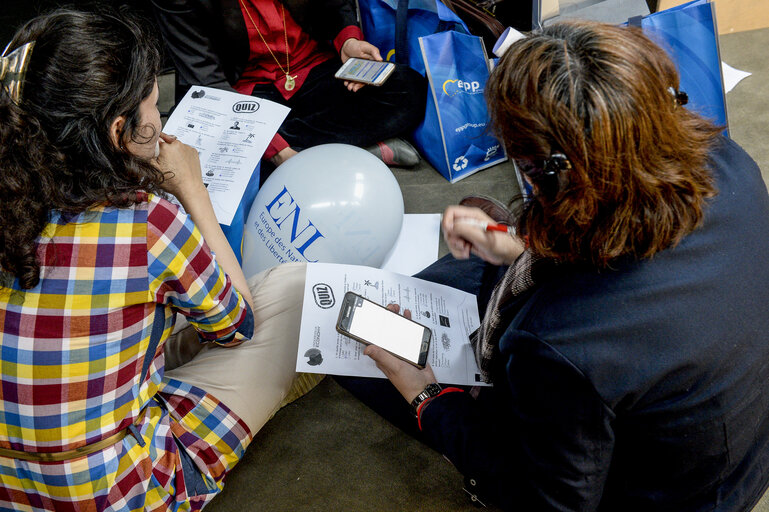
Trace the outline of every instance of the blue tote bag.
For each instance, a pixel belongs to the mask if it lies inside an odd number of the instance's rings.
[[[477,171],[505,160],[506,156],[500,144],[487,133],[488,114],[483,92],[489,73],[487,56],[481,39],[470,35],[466,24],[439,0],[359,0],[362,27],[366,39],[379,48],[385,59],[408,65],[427,77],[429,81],[425,118],[412,135],[412,140],[419,151],[447,180],[454,182]]]
[[[507,157],[501,144],[490,134],[488,125],[489,117],[484,95],[484,89],[489,76],[489,64],[482,38],[453,31],[446,31],[419,38],[420,47],[425,65],[430,90],[428,95],[425,119],[414,133],[414,140],[421,153],[442,175],[452,183],[480,170],[505,161]]]
[[[686,92],[689,98],[687,107],[720,126],[727,127],[728,122],[714,5],[708,0],[696,0],[637,19],[628,20],[630,25],[640,25],[646,35],[667,51],[677,68],[680,76],[680,89]]]
[[[260,173],[261,162],[259,163],[254,170],[249,181],[230,225],[219,224],[224,234],[237,258],[238,262],[242,265],[242,252],[245,224],[250,211],[259,189]]]
[[[425,69],[419,46],[418,37],[449,30],[457,30],[469,33],[467,26],[457,15],[438,0],[358,0],[362,29],[366,40],[378,48],[385,60],[408,65],[424,75]]]

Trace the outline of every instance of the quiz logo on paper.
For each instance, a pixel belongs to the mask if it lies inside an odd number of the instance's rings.
[[[312,290],[314,299],[317,306],[323,309],[327,309],[332,307],[335,305],[335,301],[332,289],[329,285],[322,283],[318,283],[313,286]]]
[[[252,113],[257,111],[260,106],[258,102],[254,101],[240,101],[235,103],[232,108],[233,112],[238,113]]]

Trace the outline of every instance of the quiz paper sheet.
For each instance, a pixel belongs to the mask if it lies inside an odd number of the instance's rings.
[[[479,325],[479,315],[475,296],[450,287],[371,267],[324,263],[307,264],[307,271],[296,370],[300,372],[384,378],[383,374],[369,357],[363,355],[364,345],[336,332],[336,323],[344,294],[348,291],[352,291],[382,305],[397,303],[404,309],[411,309],[413,320],[432,329],[432,339],[427,360],[440,383],[462,385],[483,385],[468,337]]]
[[[230,225],[252,174],[273,137],[291,109],[280,104],[259,98],[208,87],[193,86],[179,103],[163,128],[164,132],[175,136],[184,143],[194,147],[199,152],[204,184],[208,190],[218,222],[225,225]]]

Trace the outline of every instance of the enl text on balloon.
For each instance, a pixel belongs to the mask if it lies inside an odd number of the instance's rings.
[[[301,209],[284,185],[282,192],[278,193],[272,201],[265,205],[267,213],[278,229],[282,231],[282,226],[287,219],[292,218],[291,223],[290,242],[305,261],[312,262],[318,261],[309,259],[305,252],[316,240],[324,237],[313,223],[308,218],[307,225],[298,231]],[[264,227],[266,235],[259,229],[257,234],[264,240],[268,234],[273,240],[273,244],[267,243],[268,250],[281,262],[287,261],[279,253],[285,253],[286,258],[292,261],[300,261],[284,243],[280,237],[275,238],[276,233],[269,224],[264,215],[260,213],[260,219]],[[307,238],[297,247],[296,240],[303,235],[310,228]]]

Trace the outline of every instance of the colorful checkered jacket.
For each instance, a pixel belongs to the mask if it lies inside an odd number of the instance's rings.
[[[32,462],[0,456],[0,510],[198,510],[222,489],[224,476],[242,456],[252,436],[247,426],[231,410],[201,389],[164,377],[163,344],[172,331],[176,312],[184,314],[203,339],[234,346],[252,335],[253,315],[216,260],[192,221],[167,200],[142,192],[139,203],[130,208],[96,207],[75,215],[54,211],[38,242],[41,282],[35,287],[24,291],[7,272],[0,277],[0,448],[30,452],[62,452],[104,439],[136,423],[136,433],[101,451],[64,462]],[[139,383],[145,356],[154,333],[160,339],[145,379]],[[195,484],[185,486],[185,475],[194,475]],[[187,494],[187,488],[197,489],[194,496]]]

